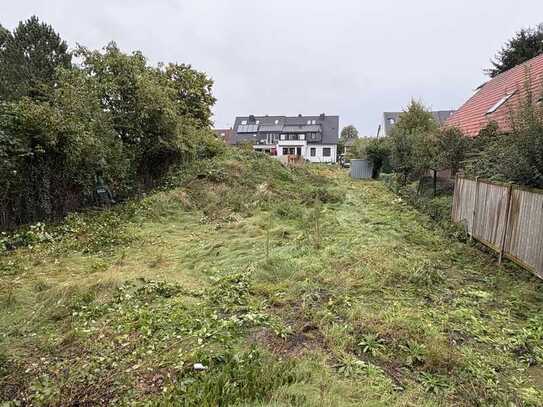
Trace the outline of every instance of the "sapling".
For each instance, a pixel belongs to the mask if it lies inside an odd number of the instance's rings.
[[[315,233],[314,240],[315,247],[316,249],[320,249],[321,244],[320,227],[321,205],[321,203],[318,194],[315,199],[314,210]]]

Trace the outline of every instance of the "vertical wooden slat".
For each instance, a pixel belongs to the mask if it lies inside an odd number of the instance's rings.
[[[472,180],[461,177],[456,178],[452,212],[452,220],[457,223],[465,223],[470,237],[479,240],[499,253],[499,263],[505,257],[510,258],[543,279],[543,191],[532,190],[528,191],[511,185],[507,186],[492,183],[478,179]]]
[[[510,208],[512,193],[512,185],[509,185],[507,195],[506,216],[504,220],[503,232],[502,237],[500,244],[499,261],[498,263],[501,265],[503,257],[505,246],[507,231],[510,218]]]

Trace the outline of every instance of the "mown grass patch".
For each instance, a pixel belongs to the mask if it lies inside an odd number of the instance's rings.
[[[38,405],[104,404],[161,405],[298,405],[302,406],[399,405],[541,405],[543,399],[541,373],[543,364],[542,331],[543,290],[541,282],[513,265],[497,266],[494,259],[432,227],[430,220],[376,182],[352,182],[337,168],[314,166],[289,170],[270,158],[235,151],[172,176],[170,188],[104,213],[81,215],[63,225],[39,227],[51,237],[6,252],[0,258],[0,398]]]

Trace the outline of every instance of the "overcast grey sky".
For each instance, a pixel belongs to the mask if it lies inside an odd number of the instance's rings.
[[[71,46],[79,43],[91,48],[100,48],[113,39],[126,51],[140,50],[153,62],[184,62],[206,72],[215,80],[214,93],[218,100],[214,110],[216,127],[231,126],[236,115],[257,114],[336,114],[341,116],[341,125],[354,124],[362,135],[375,135],[383,111],[399,111],[414,97],[436,110],[457,108],[485,78],[483,71],[489,64],[489,60],[506,40],[521,27],[533,26],[543,21],[543,0],[459,0],[449,1],[427,0],[372,0],[275,0],[271,1],[249,0],[94,0],[90,1],[62,0],[0,0],[0,23],[11,30],[20,21],[34,14],[54,27]]]

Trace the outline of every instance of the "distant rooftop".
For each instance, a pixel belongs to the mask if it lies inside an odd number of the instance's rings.
[[[302,115],[294,116],[271,116],[267,115],[261,116],[250,115],[237,117],[233,129],[237,136],[242,135],[270,133],[320,133],[322,136],[321,144],[337,144],[339,137],[339,116],[321,114],[314,116],[306,116]]]
[[[390,135],[390,132],[399,119],[399,116],[404,112],[384,112],[383,116],[384,118],[385,131],[385,135]],[[435,119],[440,125],[444,125],[448,118],[456,111],[452,110],[441,110],[439,111],[433,111],[431,112]]]

